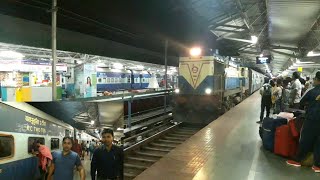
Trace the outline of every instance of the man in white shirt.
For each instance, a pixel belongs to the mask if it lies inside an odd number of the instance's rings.
[[[299,108],[299,104],[301,97],[302,85],[299,79],[300,77],[300,76],[299,72],[294,72],[292,78],[293,76],[293,82],[291,88],[292,89],[291,92],[291,97],[292,101],[291,103],[291,107],[297,109]]]

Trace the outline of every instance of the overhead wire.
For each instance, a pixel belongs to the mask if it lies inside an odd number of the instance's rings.
[[[115,33],[121,34],[134,38],[142,38],[137,35],[133,33],[123,30],[119,28],[114,27],[98,21],[81,15],[76,13],[69,10],[67,10],[58,6],[58,9],[66,13],[60,13],[57,14],[70,19],[71,19],[91,25],[95,25],[96,26],[98,25],[104,29]],[[47,6],[48,6],[48,9],[43,7],[38,6],[23,2],[16,0],[15,2],[31,7],[44,10],[46,11],[50,10],[51,6],[51,4],[43,2],[36,0],[30,0],[33,2]],[[67,13],[71,14],[73,15],[91,22],[92,23],[83,21],[85,20],[80,20],[76,18],[66,14],[64,14]]]
[[[149,38],[146,39],[146,37],[141,35],[138,35],[128,31],[115,27],[106,24],[88,17],[83,16],[72,11],[68,10],[65,9],[58,6],[58,10],[61,12],[58,15],[80,22],[90,25],[94,25],[110,32],[123,35],[134,39],[139,39],[143,41],[148,40],[150,43],[150,39],[153,43],[152,47],[156,41],[157,44],[160,41],[152,38],[153,40]],[[30,1],[36,3],[47,6],[43,7],[28,3],[17,0],[13,1],[24,5],[27,6],[43,10],[47,12],[51,10],[51,5],[50,3],[42,2],[38,0],[32,0]],[[78,17],[80,18],[75,18]]]

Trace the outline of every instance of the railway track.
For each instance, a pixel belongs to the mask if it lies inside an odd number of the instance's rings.
[[[125,153],[124,172],[125,180],[129,180],[133,179],[173,149],[183,142],[188,139],[202,128],[200,127],[193,127],[185,125],[182,123],[170,123],[172,124],[167,124],[164,130],[158,131],[153,135],[125,149]]]

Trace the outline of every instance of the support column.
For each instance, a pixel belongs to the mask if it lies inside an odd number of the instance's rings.
[[[131,128],[131,120],[132,122],[131,115],[131,105],[132,101],[131,98],[128,102],[128,123],[127,121],[128,125],[127,123],[128,128]]]
[[[56,101],[57,100],[57,96],[56,79],[56,65],[57,61],[56,46],[56,34],[57,16],[57,0],[52,0],[52,101]]]
[[[165,90],[167,90],[167,52],[168,44],[168,40],[166,40],[165,43],[165,59],[164,57],[165,63],[165,73],[164,77],[165,81],[164,80],[165,84]],[[164,111],[166,114],[167,101],[166,103],[167,99],[167,95],[165,95],[164,98]]]

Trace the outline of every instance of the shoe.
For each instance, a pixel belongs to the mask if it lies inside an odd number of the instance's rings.
[[[286,162],[288,165],[297,167],[301,167],[301,163],[291,160],[287,160]]]
[[[320,167],[314,166],[311,168],[315,171],[313,172],[320,173]]]
[[[261,124],[262,122],[263,121],[258,121],[255,123]]]

